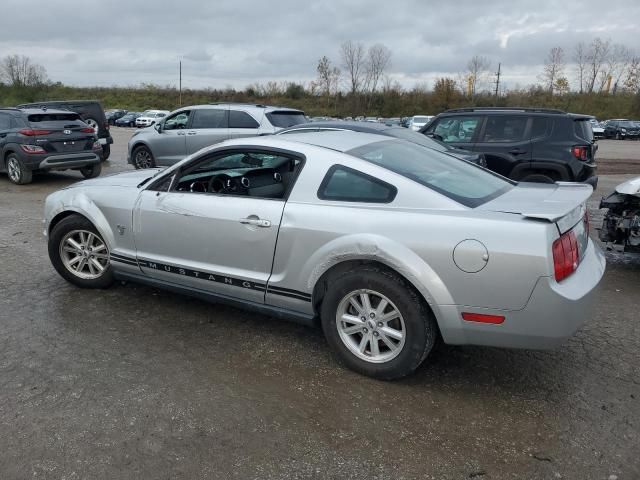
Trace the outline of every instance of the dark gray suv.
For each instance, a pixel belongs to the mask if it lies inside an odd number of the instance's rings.
[[[591,116],[567,113],[559,110],[536,108],[462,108],[442,112],[419,131],[452,146],[483,154],[486,160],[487,168],[516,181],[550,183],[557,181],[584,182],[596,187],[597,181],[595,155],[597,150],[590,122]]]
[[[72,169],[79,170],[85,178],[96,178],[101,172],[101,157],[102,147],[98,140],[94,129],[82,121],[77,113],[61,110],[0,108],[0,172],[6,172],[10,181],[17,184],[31,183],[33,171],[43,171]]]

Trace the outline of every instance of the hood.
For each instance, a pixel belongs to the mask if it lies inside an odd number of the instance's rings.
[[[150,169],[144,169],[124,172],[100,177],[75,183],[67,188],[84,187],[109,186],[126,187],[136,187],[144,181],[152,177],[164,169],[165,168],[154,168]]]
[[[640,197],[640,177],[639,177],[626,181],[616,187],[615,191],[620,194],[632,195]]]
[[[566,220],[573,220],[574,215],[578,217],[576,221],[580,218],[585,203],[594,191],[590,185],[577,183],[563,182],[553,184],[521,183],[499,197],[476,208],[482,210],[519,214],[525,217],[545,220],[555,222],[570,214],[572,218]]]

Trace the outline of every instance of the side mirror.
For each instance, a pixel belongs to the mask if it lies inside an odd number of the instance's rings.
[[[159,122],[155,124],[154,127],[157,132],[160,133],[162,132],[163,128],[162,122]]]

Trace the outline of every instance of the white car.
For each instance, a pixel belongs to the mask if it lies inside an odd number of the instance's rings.
[[[164,110],[149,110],[144,112],[142,116],[138,117],[136,120],[136,127],[148,127],[153,125],[160,120],[168,115],[171,112]]]
[[[593,118],[590,121],[590,122],[592,129],[594,138],[604,138],[604,129],[598,121],[597,119]]]
[[[434,116],[424,115],[419,115],[417,116],[413,116],[409,121],[408,125],[410,129],[414,131],[418,131],[431,120]]]

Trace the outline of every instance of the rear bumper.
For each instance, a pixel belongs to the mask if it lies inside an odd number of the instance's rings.
[[[440,306],[441,312],[446,318],[439,322],[445,343],[454,344],[468,344],[512,348],[545,349],[558,347],[570,337],[590,318],[598,285],[604,273],[606,264],[604,255],[598,246],[590,240],[584,258],[575,273],[565,280],[559,283],[550,277],[540,277],[525,307],[520,310],[510,311],[457,306]],[[462,311],[470,311],[495,315],[503,315],[505,319],[504,323],[497,325],[462,321]]]
[[[94,164],[100,163],[101,159],[95,151],[55,155],[46,154],[40,155],[26,155],[22,157],[24,163],[30,170],[53,170],[74,168],[78,168]]]

